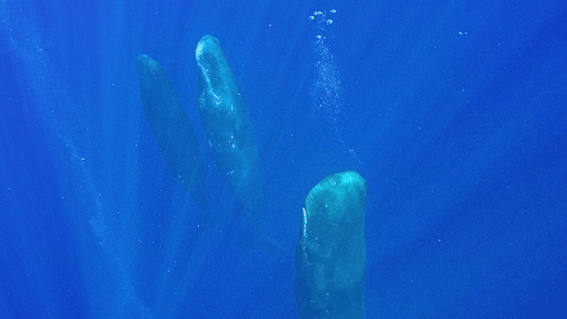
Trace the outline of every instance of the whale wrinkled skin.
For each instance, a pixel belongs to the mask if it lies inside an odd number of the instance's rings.
[[[220,43],[215,37],[206,34],[197,45],[195,54],[198,66],[197,105],[202,127],[216,165],[226,180],[239,205],[248,217],[249,221],[257,228],[263,209],[263,194],[258,151],[248,110],[242,98],[236,81],[227,60],[222,51]]]
[[[147,55],[141,54],[137,56],[136,67],[140,88],[140,99],[147,122],[153,134],[162,157],[172,173],[190,195],[206,219],[210,217],[208,200],[206,192],[206,183],[203,165],[200,157],[198,143],[192,126],[185,112],[169,78],[159,63]]]
[[[295,291],[296,307],[300,319],[364,319],[364,282],[366,259],[366,250],[364,238],[364,215],[366,196],[366,181],[353,170],[329,176],[317,184],[310,192],[306,198],[302,213],[302,220],[299,239],[296,249],[296,270]]]

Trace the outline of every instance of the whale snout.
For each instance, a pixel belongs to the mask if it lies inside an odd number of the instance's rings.
[[[158,74],[160,69],[160,65],[154,60],[149,56],[145,54],[138,54],[136,61],[136,69],[141,85],[142,81],[147,82],[156,77],[156,74]]]

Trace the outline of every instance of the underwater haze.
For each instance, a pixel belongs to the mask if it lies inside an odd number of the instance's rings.
[[[0,318],[298,318],[294,297],[295,253],[302,222],[302,207],[309,190],[327,176],[348,170],[357,171],[367,182],[365,218],[366,265],[364,295],[364,318],[567,318],[567,5],[562,1],[297,1],[202,1],[36,1],[0,0]],[[207,33],[219,39],[249,113],[257,148],[264,199],[259,217],[264,232],[282,249],[278,252],[249,245],[253,231],[225,178],[217,167],[197,109],[198,67],[195,57],[196,44]],[[207,197],[214,226],[206,227],[203,212],[166,165],[143,112],[135,58],[144,53],[158,61],[167,73],[194,130],[204,170]]]

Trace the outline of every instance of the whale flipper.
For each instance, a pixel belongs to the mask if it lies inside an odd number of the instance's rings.
[[[264,203],[258,151],[248,110],[242,98],[236,81],[227,60],[222,51],[220,43],[215,37],[206,34],[197,44],[195,55],[198,66],[197,105],[202,127],[216,165],[226,180],[241,209],[246,215],[248,220],[252,225],[254,238],[250,240],[252,246],[263,250],[284,252],[285,250],[263,234],[261,223]]]
[[[203,165],[199,153],[199,146],[192,126],[171,83],[169,78],[159,63],[146,55],[138,55],[136,66],[140,88],[140,99],[146,119],[155,138],[162,157],[172,173],[190,195],[203,214],[206,222],[210,217],[208,200],[205,187],[206,183]]]
[[[364,319],[363,299],[366,252],[364,237],[364,216],[366,193],[366,181],[353,170],[329,176],[316,185],[307,196],[303,210],[301,231],[296,250],[296,270],[295,293],[297,311],[300,319],[344,318],[355,319]]]

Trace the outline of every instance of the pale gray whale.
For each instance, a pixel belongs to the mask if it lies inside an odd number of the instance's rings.
[[[248,110],[240,93],[239,88],[227,60],[222,51],[220,43],[215,37],[206,34],[197,44],[195,55],[199,69],[197,91],[197,106],[206,139],[217,167],[226,180],[241,209],[246,215],[255,233],[251,243],[256,248],[290,254],[272,240],[264,236],[261,225],[264,208],[264,200],[258,151]]]
[[[263,193],[261,185],[259,158],[249,114],[229,65],[221,49],[220,42],[212,36],[206,35],[199,42],[196,49],[196,58],[199,69],[198,78],[197,95],[198,101],[197,106],[206,138],[216,165],[227,181],[231,190],[243,211],[250,215],[251,220],[258,222],[258,215],[263,209]]]
[[[366,260],[366,250],[364,236],[364,215],[366,196],[366,181],[354,170],[327,176],[311,190],[306,199],[303,209],[300,235],[296,250],[296,269],[295,292],[296,307],[300,319],[364,319],[364,280]]]

